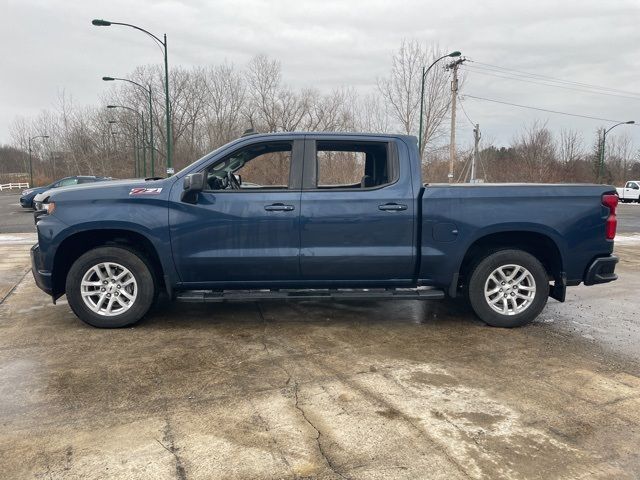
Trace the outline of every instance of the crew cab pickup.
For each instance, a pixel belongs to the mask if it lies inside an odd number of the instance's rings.
[[[143,318],[160,292],[185,301],[215,301],[274,298],[348,298],[427,299],[467,297],[475,313],[488,325],[510,327],[527,324],[541,312],[550,296],[563,302],[567,286],[615,281],[616,256],[612,256],[618,198],[613,187],[601,185],[492,184],[424,185],[416,137],[395,135],[315,133],[278,133],[246,135],[206,155],[170,178],[108,182],[53,191],[45,203],[46,213],[37,221],[38,243],[31,248],[33,270],[37,285],[56,300],[65,293],[72,310],[84,321],[96,327],[123,327]]]
[[[640,202],[640,181],[628,181],[623,188],[617,188],[616,191],[619,198],[623,202]]]

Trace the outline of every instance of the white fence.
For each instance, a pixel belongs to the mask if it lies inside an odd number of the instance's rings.
[[[20,189],[29,188],[29,184],[25,182],[26,183],[14,183],[0,184],[0,191],[7,190],[16,189]]]

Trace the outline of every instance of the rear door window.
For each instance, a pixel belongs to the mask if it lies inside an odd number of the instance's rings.
[[[359,189],[378,188],[393,183],[396,179],[395,170],[390,153],[390,146],[388,142],[330,141],[316,141],[316,188],[321,190],[328,189]]]

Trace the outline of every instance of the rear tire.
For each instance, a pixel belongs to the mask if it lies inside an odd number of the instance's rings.
[[[146,314],[154,301],[156,288],[151,269],[144,258],[136,252],[122,247],[105,246],[96,248],[85,253],[74,262],[66,277],[66,293],[69,304],[76,315],[87,324],[100,328],[119,328],[134,324]]]
[[[468,291],[469,300],[472,308],[478,317],[489,325],[497,327],[510,328],[526,325],[535,319],[543,309],[546,304],[549,293],[549,281],[547,273],[540,261],[530,254],[520,250],[510,249],[495,252],[487,256],[477,264],[470,276]]]

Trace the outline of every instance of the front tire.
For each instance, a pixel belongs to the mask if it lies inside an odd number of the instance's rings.
[[[526,325],[535,319],[546,305],[549,293],[549,281],[547,273],[540,261],[530,254],[520,250],[511,249],[498,251],[489,255],[477,264],[470,276],[468,292],[470,304],[479,318],[489,325],[497,327],[511,328]]]
[[[147,313],[153,302],[156,290],[151,269],[144,258],[135,251],[120,247],[105,246],[96,248],[85,253],[74,262],[68,273],[66,281],[66,293],[69,304],[76,315],[87,324],[100,328],[118,328],[134,324]]]

